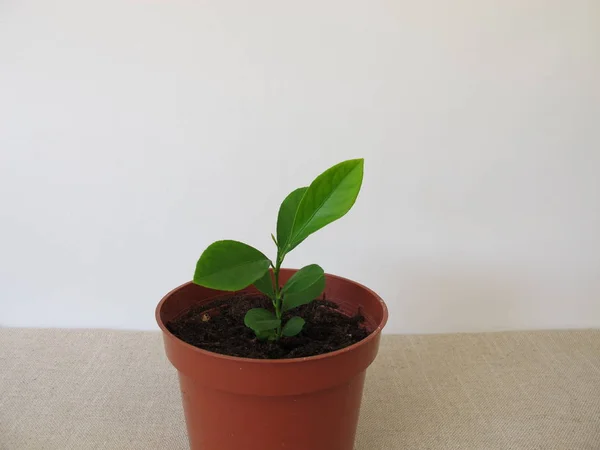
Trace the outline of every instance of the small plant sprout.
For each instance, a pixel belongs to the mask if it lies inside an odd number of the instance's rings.
[[[214,242],[202,254],[197,264],[193,280],[196,284],[209,288],[227,291],[237,291],[253,285],[272,300],[273,310],[254,308],[248,311],[244,319],[245,325],[252,329],[259,339],[278,340],[283,336],[294,336],[301,332],[305,322],[301,317],[294,316],[282,324],[282,317],[285,312],[310,302],[319,296],[325,289],[325,277],[323,269],[317,264],[308,265],[297,271],[284,285],[280,286],[280,269],[286,255],[313,233],[345,215],[355,203],[362,184],[364,159],[355,159],[342,162],[330,168],[317,177],[309,186],[296,189],[285,198],[279,210],[277,222],[277,237],[271,236],[277,248],[275,263],[257,249],[238,241],[226,240]]]

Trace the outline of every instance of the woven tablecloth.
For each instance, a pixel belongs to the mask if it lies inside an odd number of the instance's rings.
[[[356,444],[356,450],[433,450],[444,449],[477,450],[600,450],[600,330],[517,332],[406,336],[384,336],[379,357],[369,370]],[[176,373],[165,358],[160,334],[156,332],[89,330],[45,330],[0,328],[0,449],[5,450],[145,450],[154,449],[183,450],[188,448]]]

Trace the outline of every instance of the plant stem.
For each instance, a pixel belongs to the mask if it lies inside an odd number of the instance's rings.
[[[275,302],[274,302],[276,317],[281,320],[282,314],[282,302],[280,285],[279,280],[279,274],[284,255],[278,251],[277,257],[276,264],[273,270],[274,278],[274,282]],[[280,323],[277,330],[277,341],[281,336],[281,332],[282,328]]]

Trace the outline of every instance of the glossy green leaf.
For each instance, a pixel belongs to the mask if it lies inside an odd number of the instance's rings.
[[[235,291],[245,288],[263,276],[270,266],[270,261],[264,254],[252,247],[240,242],[230,240],[216,241],[206,249],[198,260],[193,280],[197,284],[210,288],[229,291]]]
[[[282,290],[283,293],[298,293],[307,290],[324,276],[324,270],[318,264],[312,264],[302,268],[292,275],[284,286]]]
[[[298,206],[287,245],[287,251],[291,250],[311,234],[345,215],[354,204],[361,188],[363,177],[364,159],[355,159],[342,162],[325,171],[314,180],[303,195]],[[277,241],[283,246],[281,238]]]
[[[306,322],[301,317],[295,316],[290,318],[283,328],[282,333],[284,336],[291,337],[296,335],[300,333],[304,326]]]
[[[315,264],[304,267],[295,273],[284,286],[282,290],[283,298],[283,310],[285,311],[310,302],[319,296],[323,291],[325,287],[325,278],[323,269]]]
[[[273,281],[271,271],[267,270],[263,276],[254,282],[254,286],[261,292],[266,295],[273,300],[275,298]]]
[[[279,249],[283,249],[287,246],[290,235],[298,207],[299,204],[308,188],[307,187],[303,187],[293,191],[293,192],[288,195],[282,203],[279,210],[277,222],[277,241]]]
[[[244,320],[245,325],[258,333],[264,332],[268,330],[273,330],[279,327],[282,321],[276,317],[274,313],[263,308],[252,308],[246,314]]]

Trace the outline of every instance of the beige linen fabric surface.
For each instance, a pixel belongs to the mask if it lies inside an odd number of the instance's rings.
[[[579,331],[519,332],[410,336],[384,336],[379,357],[369,371],[355,450],[433,450],[444,449],[477,450],[600,450],[600,330]],[[160,333],[93,330],[45,330],[0,328],[0,450],[142,450],[156,449],[183,450],[188,448],[175,370],[165,360]]]

